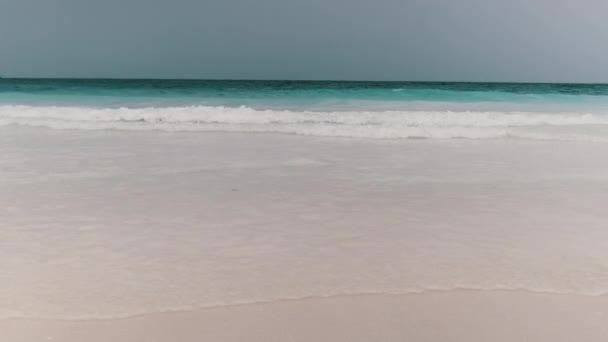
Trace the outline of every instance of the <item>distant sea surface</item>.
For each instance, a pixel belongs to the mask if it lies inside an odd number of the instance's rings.
[[[608,137],[608,84],[451,83],[447,82],[358,82],[312,81],[166,80],[58,79],[0,79],[0,126],[16,125],[39,126],[58,129],[110,129],[133,130],[264,132],[327,136],[370,138],[515,138],[553,140],[587,140],[602,141]]]

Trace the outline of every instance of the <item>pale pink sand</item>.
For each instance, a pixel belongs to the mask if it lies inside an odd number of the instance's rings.
[[[169,342],[232,341],[262,342],[279,341],[312,341],[353,342],[357,341],[498,342],[530,341],[539,342],[608,342],[608,297],[544,294],[519,291],[457,291],[402,295],[362,295],[282,301],[272,303],[222,307],[194,311],[150,314],[130,318],[103,320],[0,320],[1,341],[14,342],[60,341],[65,342],[90,342],[165,341]]]

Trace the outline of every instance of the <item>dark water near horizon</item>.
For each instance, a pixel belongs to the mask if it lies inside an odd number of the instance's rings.
[[[369,81],[290,81],[236,80],[180,80],[128,79],[0,79],[0,105],[43,104],[103,106],[160,106],[205,105],[247,106],[265,108],[299,108],[347,107],[351,104],[393,109],[416,104],[441,104],[442,108],[453,102],[460,109],[468,109],[461,104],[470,104],[470,110],[476,109],[476,104],[519,104],[523,107],[548,107],[558,105],[608,106],[608,84],[496,83],[450,82],[391,82]]]

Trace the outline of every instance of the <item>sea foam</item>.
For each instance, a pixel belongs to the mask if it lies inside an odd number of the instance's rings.
[[[237,132],[261,132],[294,134],[316,136],[370,138],[382,139],[417,138],[447,139],[454,138],[484,139],[491,138],[518,138],[552,140],[576,140],[605,141],[608,131],[608,114],[567,112],[557,113],[523,112],[439,111],[324,111],[260,110],[247,107],[199,106],[175,107],[119,108],[35,106],[0,106],[0,126],[15,125],[35,126],[57,129],[77,129],[94,130],[105,129],[128,130],[197,131]]]

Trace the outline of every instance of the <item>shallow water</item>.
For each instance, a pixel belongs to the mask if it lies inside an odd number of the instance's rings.
[[[608,199],[608,164],[605,143],[514,140],[389,140],[328,138],[262,134],[57,130],[8,126],[0,129],[0,317],[96,318],[313,296],[366,293],[403,293],[442,289],[520,289],[543,292],[594,295],[608,294],[608,217],[604,204]]]
[[[608,293],[608,216],[604,205],[608,200],[608,85],[366,82],[190,81],[132,80],[0,80],[0,317],[96,318],[313,296],[368,293],[404,293],[443,289],[519,289],[542,292],[599,295]]]

